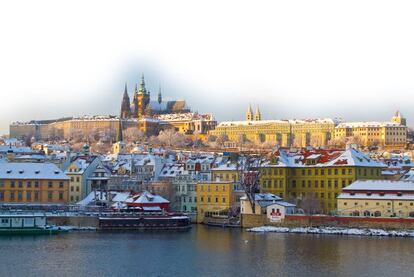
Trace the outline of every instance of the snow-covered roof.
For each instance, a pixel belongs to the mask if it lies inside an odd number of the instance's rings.
[[[159,195],[151,194],[151,193],[147,191],[143,191],[143,192],[138,194],[132,195],[127,199],[124,201],[127,203],[144,204],[155,203],[159,204],[164,203],[169,203],[169,201]]]
[[[34,179],[55,180],[69,180],[69,177],[65,175],[63,171],[54,164],[50,163],[28,163],[25,162],[21,163],[0,163],[0,179],[25,179],[30,180]]]
[[[0,153],[7,153],[8,151],[12,151],[14,153],[33,153],[38,152],[33,150],[29,147],[19,147],[7,145],[0,145]]]
[[[276,156],[278,158],[276,163],[272,163],[268,161],[262,164],[267,167],[337,167],[346,166],[369,167],[386,168],[385,164],[371,158],[362,152],[353,148],[350,148],[344,151],[342,150],[303,150],[292,152],[285,150],[279,150]],[[307,160],[314,160],[318,158],[317,163],[307,163]]]
[[[357,180],[348,186],[342,189],[344,192],[349,191],[356,191],[360,190],[365,191],[409,191],[414,192],[414,182],[410,181],[404,181],[398,180],[400,181],[388,180]]]
[[[210,114],[200,114],[192,112],[188,112],[186,113],[179,113],[165,114],[155,115],[155,119],[156,118],[162,121],[172,122],[173,121],[183,121],[200,120],[204,121],[205,120],[207,121],[214,120],[213,116]]]
[[[395,122],[345,122],[337,125],[336,128],[363,128],[370,127],[368,128],[389,127],[406,127]]]
[[[226,121],[219,123],[217,127],[243,126],[263,125],[284,124],[287,126],[291,125],[308,124],[330,124],[334,125],[336,124],[334,120],[329,118],[324,118],[326,119],[305,119],[299,120],[301,119],[279,120],[270,120],[248,121]]]

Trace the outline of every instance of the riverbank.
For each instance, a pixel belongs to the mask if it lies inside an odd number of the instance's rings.
[[[313,227],[304,227],[292,228],[282,227],[264,226],[247,229],[248,232],[265,233],[282,233],[305,234],[310,234],[333,235],[343,235],[366,236],[377,236],[400,237],[414,237],[414,230],[398,231],[394,230],[374,229],[345,228],[329,227],[321,227],[317,228]]]

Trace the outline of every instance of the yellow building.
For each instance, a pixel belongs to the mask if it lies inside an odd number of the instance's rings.
[[[385,180],[367,181],[357,181],[343,189],[343,192],[337,197],[339,215],[346,216],[380,217],[400,217],[404,218],[409,217],[414,217],[414,182],[410,181],[391,181]]]
[[[407,143],[407,132],[406,119],[402,117],[398,111],[392,119],[392,122],[352,122],[342,123],[336,126],[334,134],[334,138],[338,141],[353,138],[355,143],[357,143],[363,146],[380,146],[388,148],[404,148]]]
[[[315,150],[294,152],[282,151],[275,157],[261,168],[261,191],[271,193],[279,196],[287,200],[296,199],[300,201],[304,199],[308,196],[317,199],[320,206],[315,208],[326,213],[337,209],[337,205],[336,198],[342,190],[342,189],[356,180],[367,179],[381,179],[381,169],[386,166],[371,159],[362,153],[354,149],[350,148],[345,151],[331,150]]]
[[[234,184],[233,182],[219,181],[198,182],[196,187],[197,197],[197,222],[199,223],[204,222],[205,218],[207,217],[223,215],[227,215],[228,212],[234,201],[233,196]]]
[[[87,196],[91,191],[88,182],[88,178],[92,176],[92,175],[101,160],[96,156],[83,156],[75,159],[69,166],[64,173],[69,177],[69,201],[72,203],[77,202],[81,200]]]
[[[229,163],[223,164],[220,165],[211,169],[211,180],[218,181],[223,181],[237,183],[239,180],[240,169],[238,169],[235,163]]]
[[[261,115],[258,108],[254,116],[250,106],[246,115],[246,121],[228,121],[219,123],[215,129],[209,132],[210,135],[219,136],[226,135],[230,141],[240,141],[241,139],[256,143],[261,143],[268,142],[276,144],[282,147],[288,147],[293,146],[297,147],[316,146],[325,146],[331,138],[335,127],[335,122],[331,119],[294,120],[261,120]]]
[[[50,203],[63,204],[68,202],[69,188],[69,178],[56,165],[47,163],[0,163],[0,202],[7,203]]]

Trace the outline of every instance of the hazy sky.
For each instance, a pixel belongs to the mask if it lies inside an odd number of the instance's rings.
[[[118,114],[123,91],[124,82],[128,82],[130,92],[144,71],[149,88],[155,93],[160,84],[165,97],[185,99],[194,110],[214,113],[218,120],[242,119],[248,104],[259,105],[264,118],[342,117],[347,120],[388,120],[397,109],[401,110],[411,125],[414,120],[414,1],[205,1],[70,1],[38,1],[7,1],[0,5],[0,93],[2,104],[0,111],[0,134],[8,132],[8,126],[11,121],[89,114]]]

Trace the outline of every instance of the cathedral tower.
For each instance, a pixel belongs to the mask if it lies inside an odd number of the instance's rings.
[[[127,85],[125,82],[125,87],[122,101],[121,106],[120,118],[130,118],[131,116],[130,99],[128,95],[127,89]]]
[[[254,118],[255,121],[260,121],[261,119],[261,114],[259,108],[259,106],[257,106]]]
[[[253,112],[250,104],[249,103],[248,109],[246,113],[246,120],[248,121],[252,121],[253,119]]]
[[[142,75],[140,84],[139,89],[136,95],[136,100],[134,101],[136,106],[135,111],[136,109],[136,114],[137,118],[142,118],[140,117],[144,116],[150,101],[150,96],[149,92],[147,92],[145,85],[144,75]]]

